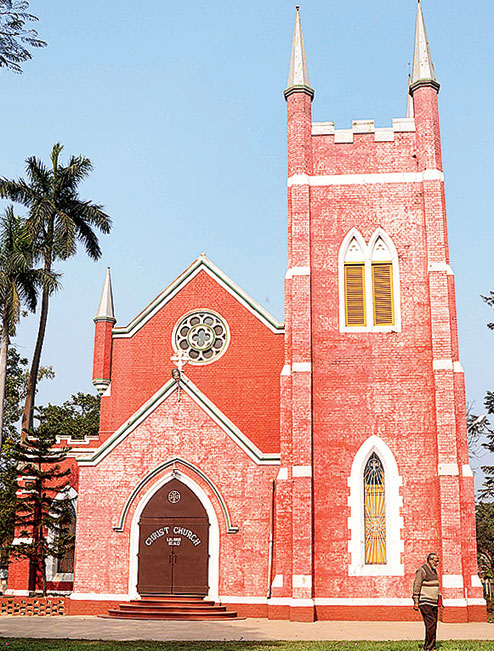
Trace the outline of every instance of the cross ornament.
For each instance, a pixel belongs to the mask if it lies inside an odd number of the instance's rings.
[[[171,361],[175,363],[180,373],[182,373],[183,367],[188,363],[189,359],[188,353],[180,349],[179,349],[176,354],[171,357]]]

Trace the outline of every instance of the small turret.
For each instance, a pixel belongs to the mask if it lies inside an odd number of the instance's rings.
[[[412,98],[417,137],[417,160],[420,171],[429,170],[442,170],[442,163],[440,133],[438,103],[438,93],[441,86],[437,81],[430,51],[421,4],[419,0],[417,8],[417,12],[414,55],[411,81],[409,92]]]
[[[112,332],[113,327],[116,322],[114,310],[110,270],[108,266],[102,293],[96,316],[94,317],[95,327],[94,353],[93,364],[93,384],[100,395],[104,393],[111,381]]]
[[[283,94],[287,102],[288,124],[288,173],[289,177],[295,174],[312,174],[312,128],[311,105],[314,95],[314,91],[310,86],[308,70],[301,24],[299,7],[297,6],[287,87]]]

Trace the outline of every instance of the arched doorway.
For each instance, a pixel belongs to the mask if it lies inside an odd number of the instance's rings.
[[[208,560],[209,520],[205,509],[193,491],[177,479],[172,479],[160,488],[151,498],[143,510],[139,520],[138,590],[141,595],[156,594],[181,594],[204,595],[208,594]]]

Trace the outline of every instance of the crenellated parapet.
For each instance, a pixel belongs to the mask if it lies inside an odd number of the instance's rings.
[[[415,122],[414,118],[396,118],[392,120],[392,127],[376,127],[373,120],[353,120],[351,129],[335,129],[335,123],[330,121],[324,122],[312,122],[312,136],[327,136],[334,135],[334,143],[354,143],[354,135],[369,134],[373,134],[375,142],[391,142],[395,141],[395,134],[400,133],[410,133],[416,131]]]

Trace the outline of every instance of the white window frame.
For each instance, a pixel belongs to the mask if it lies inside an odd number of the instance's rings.
[[[345,237],[340,247],[338,264],[339,270],[339,290],[340,332],[351,333],[374,332],[401,332],[400,283],[398,256],[395,247],[391,239],[381,227],[372,234],[368,246],[360,233],[356,228],[352,228]],[[378,239],[382,239],[390,252],[387,261],[392,262],[394,325],[374,325],[373,285],[372,272],[372,263],[382,261],[375,258],[374,250]],[[345,309],[345,263],[353,263],[364,262],[364,277],[366,320],[366,326],[346,326]],[[354,238],[362,250],[362,260],[356,260],[347,259],[348,250]]]
[[[395,458],[387,444],[377,436],[373,435],[364,442],[356,454],[352,466],[348,484],[350,488],[350,495],[348,499],[350,514],[348,521],[349,533],[349,540],[348,547],[350,559],[348,570],[349,576],[404,576],[404,566],[401,560],[404,549],[404,542],[402,538],[403,518],[400,514],[403,501],[400,491],[403,481],[399,474]],[[384,472],[386,526],[386,556],[387,562],[383,564],[365,564],[364,483],[364,472],[367,462],[374,451],[383,464]]]

